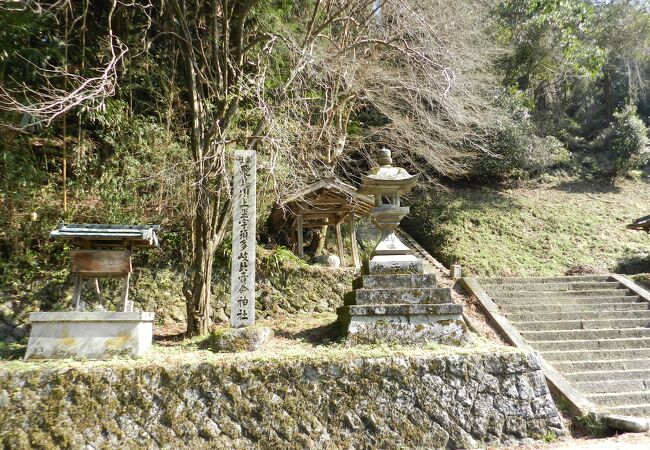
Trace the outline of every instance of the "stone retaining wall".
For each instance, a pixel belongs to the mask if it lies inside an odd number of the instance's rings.
[[[535,356],[514,351],[488,352],[464,355],[446,355],[432,352],[402,356],[366,357],[319,357],[300,355],[256,359],[240,357],[181,364],[141,361],[60,368],[17,370],[0,369],[0,447],[21,449],[38,448],[349,448],[377,447],[382,448],[469,448],[487,445],[512,444],[522,440],[547,438],[564,433],[559,415],[549,393]]]
[[[331,269],[305,265],[286,269],[276,274],[268,274],[258,268],[256,290],[257,319],[297,313],[334,311],[343,304],[343,295],[350,290],[355,274],[351,269]],[[71,303],[72,283],[70,278],[66,283],[46,282],[42,280],[28,289],[0,291],[0,343],[20,341],[30,333],[27,322],[29,312],[68,309]],[[156,325],[184,324],[186,317],[186,307],[182,289],[182,274],[169,270],[136,269],[133,275],[129,298],[134,301],[136,310],[156,312]],[[229,322],[229,272],[223,271],[215,274],[212,306],[215,322]],[[119,299],[122,286],[116,282],[112,288],[103,294],[106,299]]]

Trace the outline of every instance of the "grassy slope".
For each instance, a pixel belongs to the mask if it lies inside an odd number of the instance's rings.
[[[415,200],[412,209],[412,218],[405,226],[425,247],[445,263],[459,262],[467,273],[482,275],[515,275],[526,276],[563,274],[571,267],[578,265],[589,265],[600,271],[621,271],[630,273],[646,271],[649,264],[650,238],[645,233],[626,230],[625,225],[634,219],[650,213],[650,183],[625,181],[614,184],[591,183],[566,180],[502,190],[491,188],[453,188],[447,193],[435,193]]]

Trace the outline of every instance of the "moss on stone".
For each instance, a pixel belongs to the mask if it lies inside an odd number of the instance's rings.
[[[178,354],[168,352],[126,363],[121,360],[82,363],[71,361],[63,365],[24,363],[21,371],[0,367],[0,383],[9,400],[0,418],[0,444],[12,448],[104,447],[139,448],[150,445],[183,448],[223,447],[248,448],[258,445],[287,448],[339,447],[439,447],[494,442],[563,433],[547,389],[517,399],[487,385],[494,376],[504,386],[524,378],[532,381],[540,370],[529,368],[528,355],[519,351],[481,343],[459,355],[442,346],[434,350],[391,347],[322,348],[240,354],[215,354],[207,351]],[[524,421],[508,422],[507,417],[525,417]],[[537,415],[529,406],[533,402],[540,407]]]

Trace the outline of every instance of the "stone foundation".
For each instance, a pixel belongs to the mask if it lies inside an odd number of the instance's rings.
[[[403,273],[399,274],[365,274],[353,281],[353,290],[344,296],[345,305],[337,309],[338,323],[342,333],[347,336],[346,345],[384,343],[421,346],[428,343],[461,346],[472,342],[472,338],[462,317],[462,305],[453,303],[450,288],[437,288],[435,275],[419,273]]]
[[[109,358],[117,355],[128,356],[141,356],[151,347],[154,316],[153,312],[85,312],[69,311],[67,312],[40,312],[30,314],[31,328],[25,359],[54,359],[77,358],[98,359]]]
[[[226,448],[470,448],[517,443],[564,434],[561,421],[535,356],[517,351],[488,349],[453,355],[438,352],[405,350],[401,353],[372,350],[369,357],[346,350],[319,350],[258,355],[254,360],[240,355],[201,355],[120,362],[76,363],[69,366],[13,362],[0,367],[0,447],[11,449],[46,448]]]
[[[462,346],[472,342],[471,336],[464,321],[455,319],[445,320],[435,320],[428,324],[426,316],[423,317],[422,323],[418,323],[417,316],[391,317],[391,321],[381,320],[367,320],[367,318],[355,317],[342,325],[348,334],[346,341],[346,345],[373,344],[383,343],[421,346],[431,342],[443,345]]]

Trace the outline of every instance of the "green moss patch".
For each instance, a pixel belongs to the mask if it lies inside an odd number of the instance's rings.
[[[540,276],[564,274],[568,271],[604,272],[615,271],[627,273],[650,272],[650,238],[644,233],[627,230],[625,226],[634,219],[649,214],[650,185],[645,182],[622,181],[612,184],[566,180],[555,180],[546,184],[532,184],[510,189],[500,189],[484,187],[456,187],[445,193],[431,193],[415,200],[405,227],[426,249],[447,265],[458,263],[463,266],[465,274],[485,276]]]

